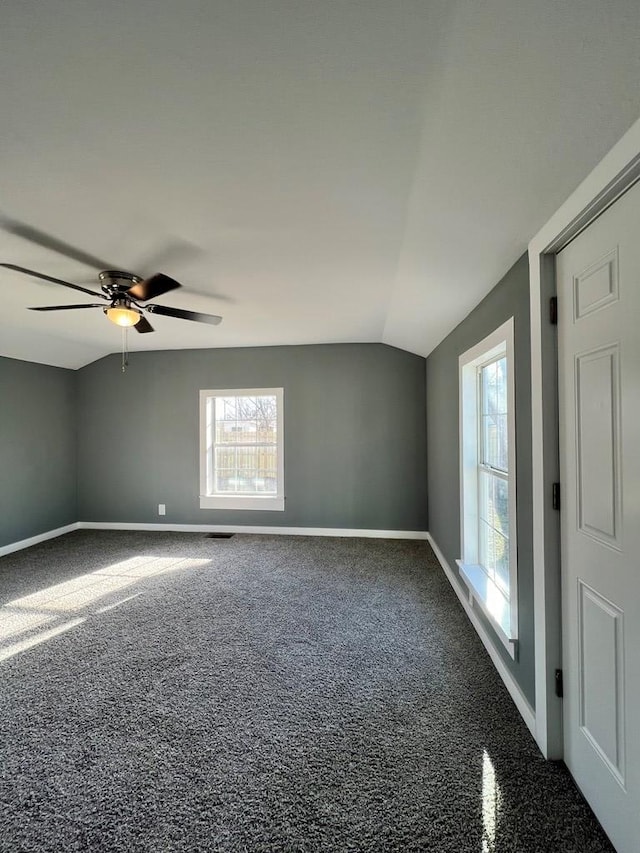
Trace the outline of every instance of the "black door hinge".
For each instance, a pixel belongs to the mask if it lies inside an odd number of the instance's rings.
[[[555,695],[559,698],[563,698],[563,673],[562,669],[555,669]]]
[[[555,482],[557,483],[553,483],[552,490],[552,505],[554,510],[560,510],[561,503],[560,488],[560,482]]]
[[[549,314],[549,320],[552,325],[558,325],[558,311],[557,296],[550,297]]]

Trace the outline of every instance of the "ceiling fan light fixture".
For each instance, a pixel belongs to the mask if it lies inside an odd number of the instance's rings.
[[[141,319],[141,313],[134,309],[123,305],[118,305],[104,309],[109,320],[115,324],[122,327],[130,327],[136,325]]]

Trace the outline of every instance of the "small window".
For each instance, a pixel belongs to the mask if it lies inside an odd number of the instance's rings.
[[[219,509],[284,510],[284,474],[282,417],[283,409],[283,388],[270,389],[206,390],[200,391],[200,431],[201,447],[200,470],[200,508]]]
[[[460,379],[461,523],[462,558],[457,561],[461,575],[468,587],[471,601],[477,603],[491,622],[510,654],[514,656],[517,637],[517,564],[515,478],[515,433],[513,347],[513,317],[483,341],[461,356],[459,362]]]

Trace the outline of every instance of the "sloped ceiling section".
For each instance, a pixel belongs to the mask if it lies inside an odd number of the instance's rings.
[[[425,356],[469,312],[525,249],[528,240],[640,114],[640,4],[635,0],[535,0],[435,0],[268,0],[138,0],[134,2],[9,0],[2,8],[0,34],[2,153],[0,160],[0,260],[97,288],[96,269],[16,236],[6,224],[15,220],[140,275],[162,270],[186,285],[157,302],[225,316],[219,327],[154,316],[155,335],[129,334],[129,348],[164,349],[379,340]],[[78,293],[0,270],[0,354],[75,368],[120,348],[120,331],[97,310],[38,314],[27,306],[76,303]]]

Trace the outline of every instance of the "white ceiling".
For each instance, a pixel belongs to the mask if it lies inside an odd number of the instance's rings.
[[[0,217],[19,221],[125,269],[148,275],[160,269],[184,282],[184,289],[156,301],[225,316],[222,325],[210,326],[154,316],[155,335],[129,334],[129,348],[164,349],[379,340],[425,356],[477,304],[525,249],[530,238],[640,114],[640,3],[633,0],[230,0],[6,0],[0,14]],[[0,270],[0,355],[75,368],[120,348],[120,333],[98,310],[34,313],[27,306],[83,302],[80,293]],[[0,229],[0,259],[88,286],[96,271]]]

